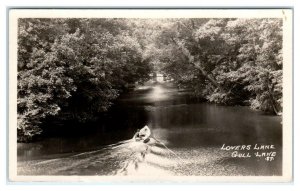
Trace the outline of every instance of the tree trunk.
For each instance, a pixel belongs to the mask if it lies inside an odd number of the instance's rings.
[[[207,78],[213,85],[214,86],[220,89],[221,91],[222,89],[220,86],[212,76],[213,75],[210,75],[205,71],[201,65],[200,61],[196,61],[198,62],[192,63],[199,71],[200,69],[201,74]]]
[[[271,101],[273,112],[277,115],[282,115],[282,113],[283,112],[279,111],[277,102],[276,101],[273,94],[273,87],[270,87],[269,76],[269,72],[267,75],[267,86],[269,97],[269,98]]]
[[[184,45],[183,43],[178,42],[173,38],[171,38],[171,40],[174,44],[178,46],[179,50],[180,48],[184,56],[188,59],[189,63],[193,65],[199,70],[200,70],[201,74],[207,78],[212,84],[214,87],[219,88],[222,92],[223,90],[223,89],[217,82],[212,75],[208,74],[204,69],[199,60],[197,61],[195,61],[195,59],[193,55],[190,52]]]
[[[276,115],[282,115],[282,113],[283,112],[279,111],[277,102],[276,101],[274,97],[272,91],[271,93],[270,89],[268,89],[269,97],[271,101],[272,107],[273,110]]]

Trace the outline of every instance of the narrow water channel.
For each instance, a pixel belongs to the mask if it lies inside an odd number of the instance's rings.
[[[169,175],[229,176],[246,175],[281,175],[282,159],[282,132],[281,117],[268,115],[240,106],[220,106],[212,104],[195,102],[189,96],[187,92],[179,90],[169,83],[148,83],[148,85],[138,87],[133,91],[122,96],[112,108],[105,121],[105,128],[99,124],[99,128],[95,133],[72,137],[54,137],[31,143],[18,143],[18,175],[25,175],[146,175],[164,174]],[[147,124],[151,129],[154,137],[165,145],[157,144],[151,148],[151,152],[146,155],[145,159],[140,159],[138,154],[134,154],[134,147],[130,140],[135,130],[142,127]],[[256,150],[260,145],[272,145],[272,149]],[[119,171],[128,163],[130,164],[126,173]],[[241,149],[243,145],[251,147],[249,150]],[[138,164],[129,163],[137,158]],[[267,159],[262,153],[273,156]]]

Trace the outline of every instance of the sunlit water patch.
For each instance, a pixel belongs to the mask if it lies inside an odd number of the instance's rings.
[[[122,129],[118,131],[103,131],[102,127],[97,134],[87,135],[76,138],[56,138],[28,144],[18,144],[18,175],[105,175],[126,176],[135,175],[148,176],[161,174],[166,175],[240,176],[265,175],[281,175],[282,153],[282,132],[281,117],[267,115],[251,110],[247,107],[240,107],[220,106],[204,103],[190,102],[188,96],[167,84],[155,84],[135,90],[121,97],[108,115],[110,120],[106,122],[109,128]],[[274,144],[277,150],[276,161],[268,162],[254,158],[231,158],[231,153],[220,149],[224,143],[233,145],[242,144]],[[153,137],[165,145],[159,144],[153,146],[143,159],[141,153],[145,148],[142,144],[136,143],[131,140],[135,130],[147,124],[152,130]],[[108,142],[119,139],[124,141],[115,141],[113,145]]]

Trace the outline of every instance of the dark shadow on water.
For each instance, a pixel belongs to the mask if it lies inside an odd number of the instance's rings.
[[[46,136],[36,142],[27,144],[18,144],[18,161],[38,159],[53,156],[97,150],[114,143],[132,138],[137,129],[147,125],[151,128],[154,136],[176,152],[183,149],[189,150],[191,155],[196,155],[200,152],[202,148],[221,148],[222,144],[232,145],[251,144],[274,144],[277,149],[278,155],[275,162],[271,163],[267,163],[248,159],[244,160],[222,157],[224,158],[208,165],[216,165],[221,169],[225,166],[229,166],[224,175],[232,173],[250,175],[254,174],[263,175],[281,174],[282,132],[281,117],[263,114],[242,106],[219,106],[214,104],[202,103],[195,100],[185,91],[179,91],[174,86],[166,84],[157,84],[138,88],[134,91],[121,96],[107,113],[99,115],[98,120],[87,123],[80,123],[72,121],[60,124],[53,121],[44,126]],[[105,174],[111,173],[109,168],[102,165],[101,172],[91,172],[93,167],[87,166],[82,172],[82,174],[96,173]],[[214,173],[214,166],[207,166],[211,169],[209,173],[201,169],[194,173],[208,175]],[[186,168],[194,168],[194,165],[199,165],[204,167],[209,164],[195,163]],[[240,166],[242,170],[234,172]],[[108,161],[109,165],[114,165],[114,164]],[[184,174],[184,168],[180,169]],[[158,153],[153,153],[160,156],[162,155]],[[118,158],[114,159],[109,159],[118,161]],[[196,158],[201,156],[191,156]],[[157,146],[163,149],[163,146]],[[56,132],[60,132],[59,136]]]

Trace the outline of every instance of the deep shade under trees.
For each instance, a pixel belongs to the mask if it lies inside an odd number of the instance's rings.
[[[29,19],[19,19],[18,32],[18,141],[29,141],[36,135],[42,132],[40,126],[43,120],[49,117],[56,117],[84,122],[94,119],[95,114],[107,111],[118,96],[136,83],[142,83],[150,79],[150,73],[157,71],[163,73],[173,80],[180,88],[189,88],[196,97],[203,98],[210,102],[227,105],[248,105],[252,108],[279,115],[282,111],[282,21],[278,19],[172,19],[61,19]]]
[[[282,21],[279,19],[172,19],[164,21],[155,39],[154,45],[149,46],[148,55],[158,63],[162,72],[174,79],[174,81],[179,87],[188,88],[194,92],[196,96],[204,98],[209,102],[227,105],[248,105],[252,108],[275,114],[280,115],[282,111]]]
[[[35,135],[41,133],[40,124],[45,117],[54,116],[81,121],[91,120],[97,113],[107,111],[116,97],[135,83],[147,81],[152,68],[143,57],[143,52],[137,39],[131,35],[133,31],[126,20],[122,19],[19,19],[18,44],[18,141],[28,141]]]

